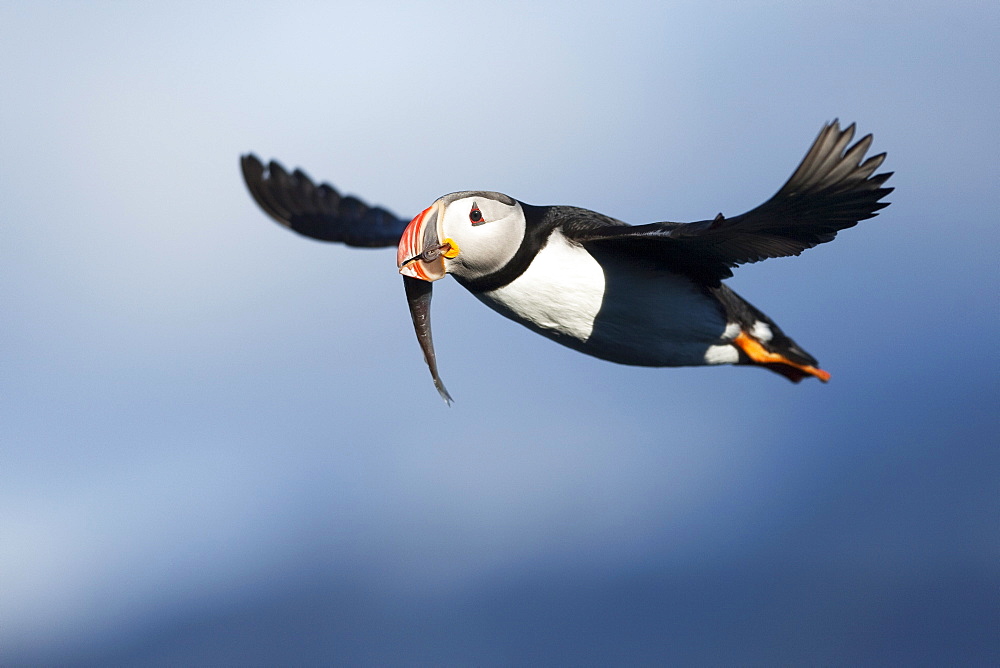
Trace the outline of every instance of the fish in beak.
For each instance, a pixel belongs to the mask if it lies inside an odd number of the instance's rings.
[[[397,265],[403,277],[405,293],[415,331],[435,386],[441,396],[449,406],[453,401],[438,374],[430,324],[430,303],[432,295],[432,282],[446,276],[444,260],[458,254],[458,245],[448,238],[441,242],[438,227],[442,206],[437,202],[413,219],[404,231],[397,250]]]

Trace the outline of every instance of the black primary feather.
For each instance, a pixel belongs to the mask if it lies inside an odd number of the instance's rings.
[[[873,138],[869,134],[847,149],[856,129],[853,124],[841,131],[837,120],[824,127],[799,166],[781,189],[763,204],[743,214],[728,218],[720,214],[713,219],[684,224],[667,222],[635,226],[595,226],[588,229],[570,230],[568,236],[585,245],[594,244],[662,262],[666,267],[711,285],[732,276],[732,267],[773,257],[797,255],[804,250],[833,239],[837,232],[874,216],[890,203],[879,201],[894,189],[883,187],[891,172],[871,176],[885,159],[885,153],[863,160]]]
[[[409,220],[399,218],[382,207],[371,207],[355,197],[340,195],[335,188],[326,183],[316,186],[306,174],[298,169],[290,174],[277,162],[271,161],[266,168],[255,155],[249,154],[241,157],[241,168],[247,186],[254,199],[263,210],[279,223],[301,234],[321,241],[338,242],[357,247],[385,247],[396,246]]]

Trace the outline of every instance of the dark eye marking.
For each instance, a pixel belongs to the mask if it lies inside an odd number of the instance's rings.
[[[469,215],[470,223],[474,226],[480,225],[486,222],[483,218],[482,214],[476,203],[473,203],[472,208]]]

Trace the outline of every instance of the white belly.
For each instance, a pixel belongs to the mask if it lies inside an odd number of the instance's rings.
[[[737,361],[737,352],[727,343],[737,332],[727,332],[725,318],[719,306],[688,279],[660,270],[642,268],[630,262],[601,257],[601,263],[581,247],[566,241],[559,232],[555,232],[549,242],[523,274],[510,284],[476,296],[493,309],[543,335],[584,353],[622,364],[649,366],[671,366],[731,363]]]

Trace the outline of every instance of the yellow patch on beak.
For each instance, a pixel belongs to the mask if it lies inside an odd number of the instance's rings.
[[[457,256],[461,252],[457,244],[454,240],[450,238],[445,238],[442,245],[447,245],[449,248],[442,254],[446,258],[451,259]]]

